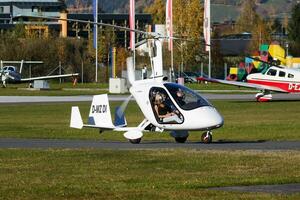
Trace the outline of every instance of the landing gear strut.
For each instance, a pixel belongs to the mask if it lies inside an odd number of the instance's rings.
[[[212,142],[212,132],[210,131],[206,131],[208,132],[204,132],[201,137],[201,140],[202,142],[207,144]]]

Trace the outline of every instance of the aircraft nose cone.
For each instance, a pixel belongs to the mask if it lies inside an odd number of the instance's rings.
[[[206,118],[208,121],[209,126],[213,127],[218,128],[222,126],[224,122],[224,119],[223,118],[217,110],[213,107],[209,107],[211,106],[203,108],[206,112],[205,111]]]

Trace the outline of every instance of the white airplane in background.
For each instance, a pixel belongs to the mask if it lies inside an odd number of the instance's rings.
[[[273,65],[265,71],[261,73],[255,73],[249,74],[246,78],[247,82],[230,81],[217,79],[213,79],[203,78],[203,80],[224,84],[253,88],[260,90],[262,91],[256,94],[256,100],[260,102],[266,102],[271,100],[272,96],[271,92],[292,93],[300,93],[300,71],[293,69],[280,66],[275,66]]]
[[[70,74],[58,75],[44,76],[28,78],[22,78],[21,75],[23,64],[24,63],[37,63],[37,62],[31,61],[19,61],[21,62],[16,62],[14,63],[19,63],[21,64],[20,69],[20,71],[18,72],[15,66],[3,66],[3,62],[1,62],[0,74],[1,78],[2,85],[4,88],[6,87],[8,82],[15,83],[31,82],[35,80],[42,80],[53,79],[70,77],[74,77],[79,75],[78,73]],[[8,63],[12,63],[12,61],[8,61]],[[39,62],[39,63],[43,63],[41,62]]]

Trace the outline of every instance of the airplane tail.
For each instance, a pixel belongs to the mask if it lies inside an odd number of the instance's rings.
[[[116,127],[113,125],[111,115],[109,103],[107,94],[103,94],[101,95],[97,95],[93,96],[93,100],[90,109],[88,121],[88,126],[103,128],[108,129],[112,129]]]
[[[71,114],[70,127],[80,129],[82,129],[82,127],[86,127],[108,129],[114,129],[115,127],[112,122],[108,98],[107,94],[103,94],[101,95],[97,95],[93,96],[93,100],[91,105],[90,110],[88,121],[88,124],[83,124],[82,118],[78,107],[77,106],[73,106],[71,112]]]

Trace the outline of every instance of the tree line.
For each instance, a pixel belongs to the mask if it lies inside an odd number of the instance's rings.
[[[95,80],[95,50],[93,46],[92,36],[90,39],[84,38],[61,38],[54,32],[50,32],[46,36],[38,32],[28,33],[25,28],[25,24],[18,24],[13,29],[0,33],[0,60],[13,61],[27,60],[28,61],[43,61],[44,65],[32,66],[32,76],[39,76],[46,75],[56,68],[57,69],[54,73],[58,74],[58,67],[60,64],[66,73],[81,73],[83,67],[83,78],[85,82],[91,82]],[[111,30],[106,29],[102,31],[99,31],[98,40],[99,49],[98,56],[98,73],[100,82],[107,82],[109,77],[109,72],[108,67],[111,47],[117,47],[117,76],[121,76],[121,70],[126,68],[126,58],[128,53],[126,49],[116,44]],[[23,68],[22,76],[27,77],[29,74],[28,66]]]

